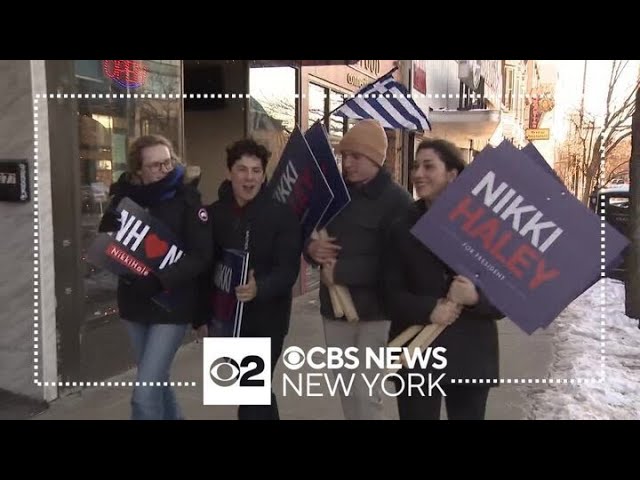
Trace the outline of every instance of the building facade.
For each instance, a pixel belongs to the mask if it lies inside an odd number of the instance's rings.
[[[503,109],[502,134],[504,138],[512,142],[515,146],[520,148],[524,147],[529,140],[527,133],[530,119],[537,124],[536,111],[531,116],[531,92],[539,84],[539,73],[536,62],[532,60],[503,60],[503,80],[504,84],[503,97]]]
[[[273,153],[266,174],[271,175],[293,128],[297,125],[304,131],[317,120],[323,120],[334,146],[352,124],[330,114],[344,94],[353,93],[398,65],[396,60],[293,60],[287,61],[123,60],[0,61],[0,91],[6,100],[3,106],[3,159],[26,160],[30,182],[35,187],[26,201],[0,203],[0,226],[8,235],[0,254],[4,267],[0,291],[8,306],[0,312],[0,389],[48,400],[92,382],[101,381],[132,366],[133,361],[126,334],[118,316],[116,301],[116,277],[86,262],[87,251],[97,233],[97,227],[108,200],[109,187],[126,168],[127,145],[139,135],[159,133],[172,140],[185,163],[202,167],[200,187],[205,203],[216,201],[218,188],[226,174],[225,147],[238,138],[251,135],[267,145]],[[387,167],[400,182],[404,174],[402,135],[390,130]],[[317,285],[317,274],[304,264],[294,293],[300,294]]]
[[[408,67],[411,71],[411,92],[416,102],[428,115],[432,127],[432,131],[410,135],[410,151],[414,151],[421,139],[433,137],[447,139],[459,147],[468,161],[472,161],[475,155],[491,142],[499,140],[498,129],[501,121],[502,105],[502,73],[500,61],[484,60],[412,60]]]

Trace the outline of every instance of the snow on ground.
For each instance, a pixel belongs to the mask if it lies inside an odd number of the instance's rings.
[[[534,387],[530,393],[530,418],[537,419],[640,419],[640,331],[637,320],[633,320],[624,315],[625,294],[624,283],[610,279],[602,279],[578,298],[554,321],[554,361],[548,378],[575,380],[574,384],[556,384]],[[604,305],[605,311],[604,346],[601,337],[601,314],[603,302],[602,289],[604,283]],[[604,371],[602,357],[601,350],[604,350]]]

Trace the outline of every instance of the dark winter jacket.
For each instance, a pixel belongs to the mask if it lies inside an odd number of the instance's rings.
[[[195,185],[199,169],[178,167],[168,174],[163,180],[147,186],[131,184],[129,175],[124,173],[110,189],[111,200],[99,226],[101,232],[116,231],[120,228],[119,215],[114,209],[124,197],[128,197],[147,210],[150,214],[167,227],[184,247],[184,256],[155,275],[140,277],[133,275],[119,277],[117,293],[119,313],[122,318],[143,323],[163,323],[182,324],[193,323],[196,315],[197,298],[196,293],[197,277],[211,261],[211,232],[205,209],[201,202],[200,194]],[[171,299],[171,308],[163,307],[152,299],[163,291],[168,291]]]
[[[416,201],[405,216],[394,223],[390,231],[385,257],[383,292],[386,306],[391,322],[389,340],[393,339],[411,325],[426,325],[430,323],[429,317],[438,299],[446,296],[455,273],[426,247],[410,232],[411,228],[426,211],[424,200]],[[499,379],[499,350],[496,320],[505,316],[490,304],[482,292],[478,290],[480,301],[476,305],[464,308],[457,320],[446,328],[430,346],[446,348],[447,367],[443,370],[432,370],[436,378],[443,373],[447,375],[444,383],[451,379]]]
[[[381,263],[384,254],[384,239],[391,222],[405,212],[412,201],[409,193],[394,181],[385,169],[381,170],[372,180],[361,186],[347,184],[352,201],[326,228],[329,235],[337,238],[336,243],[341,246],[334,272],[334,283],[348,287],[360,321],[379,320],[386,320],[380,295]],[[321,315],[327,318],[335,318],[327,287],[321,283],[320,290]],[[309,256],[305,254],[305,258],[309,263],[315,264]]]
[[[240,336],[263,336],[281,339],[288,333],[292,300],[292,290],[300,271],[302,240],[301,226],[297,218],[289,208],[268,197],[264,186],[259,194],[250,202],[242,208],[238,206],[234,198],[229,180],[222,182],[218,193],[219,199],[208,208],[213,234],[213,244],[217,253],[222,249],[244,249],[246,237],[248,231],[249,269],[253,269],[257,287],[257,296],[252,300],[244,304]],[[201,312],[199,323],[205,323],[212,314],[209,304],[207,309]],[[209,291],[212,287],[212,271],[209,275]]]

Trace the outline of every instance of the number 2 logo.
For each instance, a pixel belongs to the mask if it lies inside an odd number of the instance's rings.
[[[239,381],[239,386],[244,387],[261,387],[265,385],[264,380],[253,378],[263,373],[265,366],[264,361],[260,356],[254,355],[250,355],[243,358],[240,363],[229,357],[220,357],[212,362],[209,372],[211,380],[219,386],[223,387],[232,386]],[[252,368],[247,369],[250,365]]]

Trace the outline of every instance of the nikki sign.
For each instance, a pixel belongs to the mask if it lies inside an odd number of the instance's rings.
[[[144,251],[144,255],[148,260],[155,261],[156,259],[163,258],[158,269],[163,270],[167,266],[176,262],[183,256],[184,252],[175,245],[169,247],[168,243],[160,238],[154,233],[149,233],[151,228],[125,209],[122,209],[120,218],[121,222],[121,227],[115,236],[116,241],[120,242],[121,245],[128,248],[132,252],[136,252],[141,245],[143,245]]]
[[[527,204],[522,196],[505,182],[496,187],[496,174],[490,170],[477,184],[469,195],[465,196],[449,213],[448,217],[451,222],[461,223],[461,229],[470,238],[480,240],[485,250],[508,269],[516,278],[527,281],[529,290],[535,290],[541,285],[558,277],[560,271],[547,264],[543,254],[562,236],[563,230],[552,221],[544,219],[544,215],[536,206]]]

